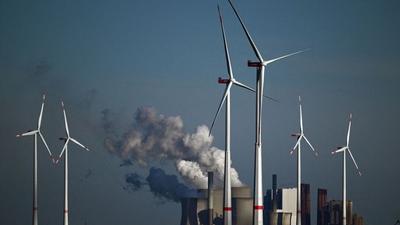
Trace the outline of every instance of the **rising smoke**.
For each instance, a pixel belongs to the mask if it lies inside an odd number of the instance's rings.
[[[132,124],[128,129],[120,138],[108,129],[113,125],[108,119],[108,112],[103,114],[103,122],[108,136],[105,141],[105,145],[109,152],[118,156],[124,161],[131,161],[141,166],[149,166],[153,161],[168,160],[173,162],[178,172],[182,178],[190,187],[197,188],[207,188],[207,171],[214,171],[217,185],[223,183],[224,165],[224,151],[213,146],[212,147],[213,137],[209,135],[209,130],[207,126],[203,125],[197,127],[196,132],[191,134],[185,132],[182,119],[178,116],[165,116],[157,113],[155,108],[143,107],[138,108],[134,116],[134,120]],[[236,170],[232,167],[231,174],[233,187],[242,185]]]
[[[149,171],[149,175],[145,179],[137,173],[131,173],[126,175],[125,180],[127,184],[123,189],[130,191],[136,191],[147,185],[156,198],[162,201],[172,201],[179,202],[180,198],[185,196],[189,196],[193,197],[197,195],[196,191],[189,188],[178,180],[177,176],[173,175],[166,174],[166,172],[160,168],[151,167]]]

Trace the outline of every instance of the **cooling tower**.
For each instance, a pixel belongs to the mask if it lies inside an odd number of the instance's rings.
[[[197,196],[190,197],[186,197],[181,199],[182,210],[181,219],[181,225],[208,225],[209,221],[208,198],[208,189],[199,189],[197,192]],[[246,186],[247,187],[232,187],[232,224],[235,225],[251,224],[252,220],[252,209],[253,201],[251,192],[250,188]],[[223,225],[223,188],[214,188],[212,192],[213,202],[213,218],[212,225]]]

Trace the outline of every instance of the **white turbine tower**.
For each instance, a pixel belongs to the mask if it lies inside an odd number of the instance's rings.
[[[262,114],[262,100],[264,84],[264,77],[265,67],[269,64],[281,59],[300,53],[305,51],[300,51],[296,52],[276,58],[268,60],[264,60],[261,54],[258,50],[254,42],[242,20],[234,6],[231,0],[228,0],[238,19],[244,31],[251,46],[259,61],[257,62],[252,62],[248,61],[248,67],[257,67],[256,102],[256,133],[255,152],[254,183],[253,200],[254,204],[253,213],[253,225],[263,225],[263,208],[264,210],[263,202],[262,179],[262,142],[261,144],[262,136],[261,132]]]
[[[29,136],[34,136],[34,147],[33,168],[33,210],[32,221],[32,225],[37,225],[38,223],[38,210],[37,195],[38,195],[37,191],[38,187],[37,178],[37,163],[38,159],[37,150],[37,136],[39,135],[45,146],[51,158],[52,154],[41,132],[41,124],[44,106],[45,99],[45,95],[43,95],[41,108],[38,121],[38,125],[36,130],[31,130],[25,133],[20,134],[16,135],[16,137]]]
[[[64,218],[63,216],[64,221],[63,225],[67,225],[69,224],[68,215],[69,215],[68,208],[68,145],[70,141],[71,141],[81,147],[88,151],[89,151],[89,149],[70,136],[67,119],[64,104],[65,103],[61,102],[64,116],[65,127],[66,133],[66,137],[65,137],[60,138],[61,141],[62,139],[65,143],[57,161],[56,160],[56,164],[65,152],[64,159]]]
[[[342,225],[346,225],[347,220],[346,219],[347,215],[346,204],[347,200],[346,191],[346,153],[348,152],[356,168],[359,175],[361,176],[361,173],[357,164],[353,156],[349,146],[350,135],[351,125],[352,114],[350,113],[349,117],[349,121],[347,137],[347,142],[346,146],[342,147],[337,147],[339,148],[331,153],[334,154],[342,152],[343,152],[343,182],[342,191],[343,197],[342,202],[343,218]]]
[[[303,139],[306,141],[310,148],[315,154],[317,156],[318,154],[312,145],[304,134],[303,126],[302,109],[301,102],[301,98],[299,95],[299,107],[300,127],[300,133],[292,134],[292,136],[296,137],[297,141],[290,153],[291,155],[297,148],[297,201],[297,212],[296,223],[297,225],[301,225],[301,140]]]

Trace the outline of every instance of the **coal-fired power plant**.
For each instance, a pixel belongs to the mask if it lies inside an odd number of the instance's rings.
[[[209,189],[198,189],[196,194],[192,196],[181,198],[181,205],[182,209],[181,220],[181,225],[206,225],[210,224],[219,225],[223,224],[223,187],[214,188],[212,180],[212,173],[209,173]],[[232,225],[252,224],[252,205],[253,201],[251,191],[248,186],[244,186],[240,187],[232,187]]]
[[[181,217],[181,225],[208,225],[209,221],[208,194],[206,189],[199,189],[197,192],[197,196],[187,197],[181,199],[182,212]],[[250,188],[247,185],[242,187],[232,187],[232,224],[235,225],[247,224],[251,224],[252,220],[252,196]],[[219,225],[223,224],[223,188],[218,188],[213,190],[213,219],[212,224]]]

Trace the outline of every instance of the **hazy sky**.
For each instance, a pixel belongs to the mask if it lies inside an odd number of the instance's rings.
[[[181,116],[186,132],[193,133],[198,125],[210,124],[223,91],[223,86],[217,84],[217,78],[226,74],[223,47],[215,1],[12,1],[2,0],[0,4],[0,102],[3,108],[0,119],[0,138],[2,145],[0,153],[0,225],[29,224],[31,219],[32,157],[32,138],[15,139],[15,134],[35,127],[40,106],[42,92],[47,94],[43,123],[43,132],[53,152],[58,154],[63,144],[56,139],[64,133],[60,101],[61,97],[65,102],[69,118],[71,134],[93,150],[87,153],[75,147],[70,147],[70,224],[149,224],[180,224],[180,204],[155,198],[146,187],[136,192],[125,190],[125,174],[134,172],[147,177],[148,169],[136,165],[120,168],[121,159],[109,154],[104,146],[105,133],[102,122],[104,108],[113,116],[115,130],[122,135],[133,122],[133,117],[137,107],[152,106],[159,113],[168,116]],[[280,103],[266,101],[263,116],[263,131],[264,189],[271,188],[271,174],[277,173],[279,185],[294,186],[296,174],[296,157],[289,155],[289,150],[295,142],[289,135],[298,130],[298,111],[297,96],[302,95],[305,133],[321,154],[317,159],[305,147],[303,153],[303,181],[311,184],[313,211],[316,207],[316,191],[317,187],[328,188],[328,199],[341,199],[341,156],[331,156],[330,151],[338,146],[345,144],[348,114],[353,113],[351,148],[364,176],[358,177],[349,160],[348,169],[348,198],[354,201],[354,210],[365,217],[365,224],[393,224],[400,216],[399,146],[397,141],[400,108],[398,99],[400,95],[399,82],[400,18],[398,1],[320,1],[316,0],[296,1],[236,0],[235,4],[264,56],[270,58],[307,48],[311,51],[271,65],[266,72],[265,93],[278,99]],[[251,185],[253,167],[255,98],[253,94],[234,88],[232,92],[232,161],[243,182]],[[39,144],[39,219],[41,224],[61,225],[63,209],[63,167],[52,165],[43,146]],[[255,87],[255,69],[246,67],[246,60],[255,58],[236,18],[226,1],[221,2],[234,71],[238,80]],[[216,123],[214,145],[223,149],[224,137],[223,117]],[[171,174],[177,174],[171,162],[154,162],[153,166],[161,167]],[[316,224],[316,216],[314,212],[311,223]]]

